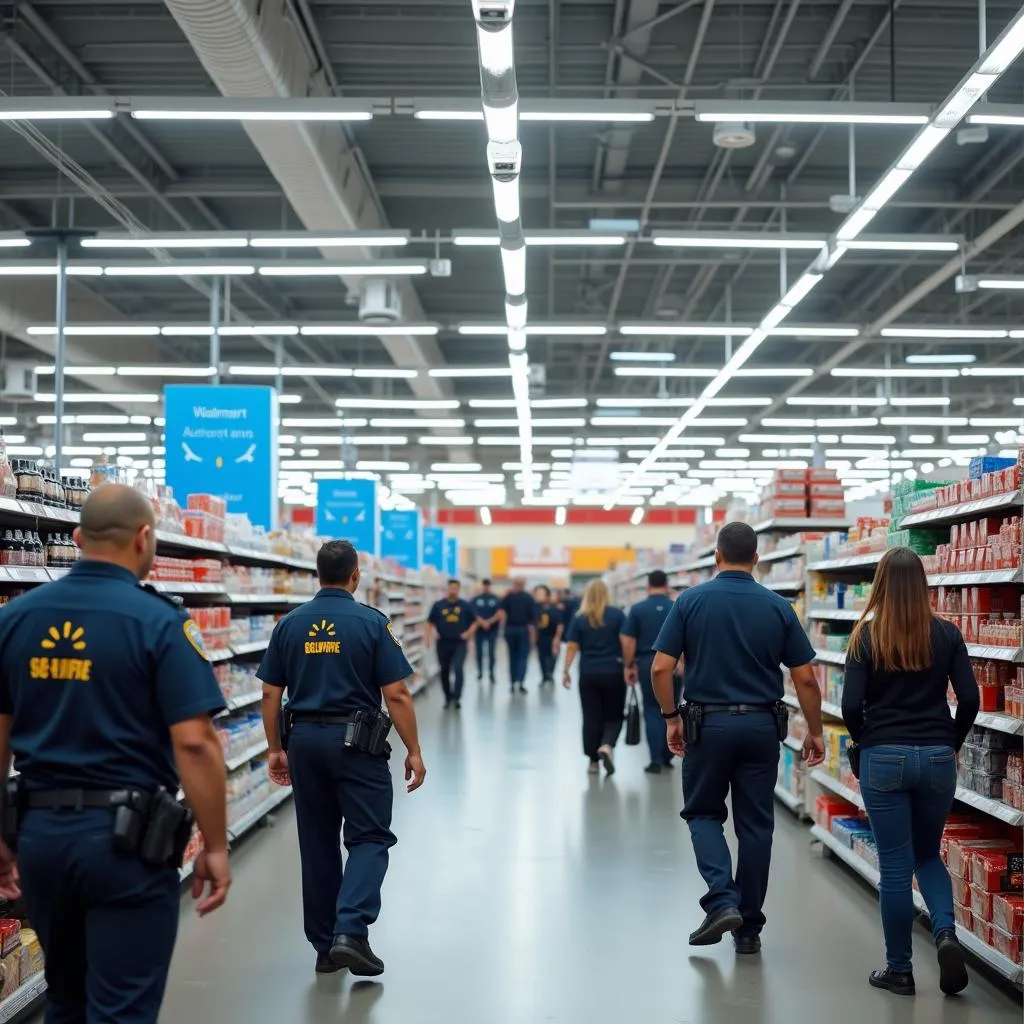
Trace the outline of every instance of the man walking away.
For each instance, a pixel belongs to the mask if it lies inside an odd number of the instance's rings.
[[[501,602],[501,611],[504,623],[505,638],[508,648],[510,676],[510,692],[526,693],[525,682],[530,650],[536,639],[536,629],[537,611],[535,603],[531,595],[525,591],[525,582],[521,577],[513,580],[512,589],[506,593]]]
[[[668,747],[683,760],[684,819],[688,824],[697,864],[708,890],[701,903],[707,917],[689,939],[691,946],[711,945],[732,931],[738,953],[753,954],[760,952],[774,825],[774,792],[779,758],[784,688],[780,663],[789,667],[809,730],[803,753],[810,767],[824,760],[820,695],[810,664],[815,654],[792,607],[784,599],[756,582],[752,574],[757,560],[757,536],[748,524],[731,522],[719,531],[715,556],[718,573],[714,579],[684,592],[676,601],[655,644],[653,687],[663,716],[668,722]],[[683,719],[674,699],[673,674],[680,656],[685,662],[687,741]],[[723,827],[727,817],[726,799],[730,792],[739,851],[735,877]]]
[[[558,659],[564,626],[559,608],[552,602],[550,589],[545,585],[535,587],[534,596],[537,607],[537,650],[542,679],[541,684],[553,684],[555,665]]]
[[[481,592],[473,597],[470,603],[477,621],[477,630],[475,637],[478,682],[484,678],[484,664],[486,653],[490,684],[495,682],[495,667],[496,645],[500,622],[500,600],[491,590],[491,579],[484,579],[481,584]]]
[[[440,667],[441,682],[445,698],[445,708],[460,709],[464,677],[464,666],[469,638],[477,631],[478,623],[471,605],[460,597],[460,582],[456,579],[449,579],[446,598],[435,602],[429,613],[425,638],[425,646],[429,647],[431,631],[437,634],[437,651]]]

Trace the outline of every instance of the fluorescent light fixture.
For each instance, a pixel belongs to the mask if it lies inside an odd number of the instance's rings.
[[[513,248],[501,247],[500,252],[505,284],[506,293],[512,296],[520,296],[525,294],[526,288],[526,250],[524,245]]]
[[[836,233],[837,241],[847,243],[858,235],[876,215],[877,210],[861,207],[852,212],[840,226]],[[845,253],[845,245],[840,249]]]
[[[222,325],[217,328],[217,333],[222,337],[255,337],[278,336],[296,336],[299,332],[298,326],[293,324],[282,324],[280,325]],[[211,329],[206,333],[213,333]]]
[[[954,378],[960,376],[960,371],[954,369],[896,368],[874,367],[834,367],[830,372],[832,377],[863,378],[867,379],[882,378]]]
[[[66,403],[86,403],[119,404],[123,403],[134,404],[154,404],[163,400],[160,395],[148,393],[121,393],[111,394],[95,392],[87,393],[65,393],[63,397]],[[36,393],[33,397],[34,402],[51,404],[55,402],[55,395],[51,393]]]
[[[483,114],[489,140],[496,142],[508,142],[515,141],[518,137],[518,101],[502,106],[489,104],[485,98],[483,106]]]
[[[643,520],[645,513],[643,506],[638,506],[631,512],[630,521],[631,525],[639,525]]]
[[[400,461],[357,461],[356,466],[356,471],[404,472],[410,469],[409,463]]]
[[[495,210],[498,220],[507,223],[514,223],[520,219],[520,193],[518,179],[514,178],[505,180],[492,176],[492,182]]]
[[[303,396],[294,394],[279,394],[277,400],[279,404],[300,404]]]
[[[423,435],[418,438],[418,443],[422,445],[461,446],[473,445],[473,438],[468,436],[451,436]]]
[[[132,100],[131,117],[140,120],[200,121],[327,122],[367,121],[373,118],[372,105],[367,101],[330,98],[275,98],[243,99],[227,97],[191,98],[184,100],[179,98],[147,97]]]
[[[957,353],[935,353],[931,354],[912,354],[907,356],[905,360],[908,364],[967,364],[974,363],[977,357],[973,354]]]
[[[624,335],[644,335],[678,337],[685,336],[700,336],[743,337],[752,333],[752,327],[737,325],[647,322],[627,322],[619,325],[619,334]]]
[[[117,376],[149,376],[173,378],[204,378],[212,376],[217,372],[215,367],[211,366],[188,367],[175,364],[140,366],[118,366],[117,371]]]
[[[655,246],[672,247],[726,248],[738,248],[784,250],[820,250],[826,243],[824,236],[781,232],[682,232],[652,231],[651,240]]]
[[[605,336],[609,328],[602,324],[570,323],[538,323],[536,324],[527,324],[525,329],[528,336]],[[467,323],[458,325],[457,331],[462,336],[504,336],[510,324],[493,323],[489,324]],[[518,304],[514,304],[513,308],[519,309]]]
[[[0,263],[0,276],[18,277],[23,276],[46,276],[55,277],[57,273],[57,267],[55,263],[52,264],[40,261],[35,263]],[[101,266],[71,264],[67,268],[67,276],[98,277],[103,276],[103,270]]]
[[[217,234],[206,234],[184,232],[173,235],[109,235],[101,233],[96,236],[80,239],[79,243],[82,248],[111,249],[140,249],[144,250],[161,249],[226,248],[243,248],[249,245],[248,239],[243,235]]]
[[[507,332],[507,341],[508,347],[511,352],[521,353],[526,351],[527,343],[527,335],[525,330],[510,328]]]
[[[514,54],[511,17],[498,28],[486,28],[478,22],[477,29],[477,40],[481,67],[492,75],[499,76],[514,68]]]
[[[1024,423],[1024,417],[1019,416],[1015,417],[971,417],[968,424],[972,427],[1017,427]]]
[[[442,462],[440,463],[435,463],[431,465],[431,472],[438,473],[475,473],[483,471],[481,463]]]
[[[960,241],[946,236],[928,235],[924,234],[917,236],[909,234],[904,236],[865,235],[847,242],[845,247],[851,250],[870,251],[942,252],[959,251]]]
[[[967,119],[969,124],[975,124],[1016,127],[1024,127],[1024,108],[1017,107],[1018,113],[996,113],[996,109],[1003,109],[1001,104],[988,106],[982,108],[984,112],[969,115]]]
[[[106,336],[137,337],[158,336],[161,328],[151,325],[118,325],[69,325],[65,327],[65,336],[102,337]],[[32,336],[56,336],[57,332],[56,326],[50,325],[35,325],[27,327],[27,333]]]
[[[959,372],[966,377],[988,377],[1011,376],[1024,376],[1024,367],[1016,366],[981,366],[979,367],[965,367]]]
[[[436,378],[505,378],[512,377],[513,370],[509,367],[470,368],[458,367],[433,368],[428,371],[428,376]]]
[[[335,428],[339,429],[343,428],[366,427],[368,422],[366,419],[343,419],[335,417],[284,417],[280,424],[285,427],[300,427]]]
[[[784,434],[762,433],[752,433],[750,434],[740,434],[738,440],[744,444],[775,444],[784,445],[813,444],[817,441],[814,434]]]
[[[883,176],[870,190],[862,201],[862,209],[869,210],[880,210],[912,176],[914,169],[897,166],[889,169]]]
[[[976,280],[977,287],[980,289],[993,290],[1020,290],[1024,289],[1024,276],[978,276]]]
[[[845,445],[894,445],[897,439],[892,435],[842,435],[841,442]]]
[[[310,232],[302,234],[284,232],[250,237],[248,244],[254,248],[338,248],[361,247],[369,248],[386,247],[399,247],[409,244],[411,234],[406,231],[378,232],[354,232],[345,234]]]
[[[654,362],[656,363],[673,362],[675,359],[675,354],[670,352],[645,352],[614,351],[609,354],[609,358],[614,361]]]
[[[408,437],[400,435],[344,435],[340,433],[336,435],[309,435],[300,437],[300,445],[310,445],[337,446],[343,442],[348,444],[368,446],[400,446],[408,443]]]
[[[370,426],[378,428],[395,428],[414,427],[426,429],[443,428],[462,429],[465,425],[464,419],[454,418],[429,418],[407,417],[394,417],[392,418],[374,418],[370,420]]]
[[[586,425],[586,421],[583,417],[571,418],[547,417],[549,418],[532,418],[531,423],[533,427],[550,428],[558,428],[581,427]],[[519,420],[510,418],[484,418],[474,420],[474,427],[486,429],[501,429],[519,426]]]
[[[929,445],[933,444],[935,440],[934,435],[928,434],[910,434],[908,438],[911,444]]]
[[[481,523],[485,526],[490,526],[492,523],[492,516],[490,508],[486,506],[482,506],[479,511]]]
[[[824,338],[856,337],[860,332],[859,328],[853,326],[847,327],[837,327],[810,325],[788,325],[773,328],[767,331],[768,335],[773,337]]]
[[[950,434],[947,439],[949,444],[956,445],[983,445],[988,444],[990,438],[988,434]]]
[[[117,368],[113,366],[65,366],[65,374],[78,377],[116,376]],[[55,374],[55,366],[51,365],[42,365],[34,367],[34,372],[39,376],[47,376]]]
[[[82,439],[87,443],[122,442],[127,443],[132,442],[141,443],[148,439],[146,433],[142,432],[85,432]]]
[[[947,396],[893,396],[888,399],[888,404],[892,407],[944,407],[950,405],[950,398]]]
[[[658,426],[670,426],[676,422],[677,416],[660,417],[654,416],[593,416],[590,421],[592,426],[601,427]]]
[[[95,97],[81,99],[73,97],[4,97],[0,102],[0,121],[97,120],[111,119],[114,115],[114,100]]]
[[[702,122],[761,122],[791,124],[806,123],[814,124],[914,125],[926,125],[929,119],[929,107],[919,104],[838,102],[795,102],[728,100],[701,100],[696,103],[696,120]]]
[[[405,261],[379,261],[362,263],[289,261],[280,263],[260,265],[256,268],[260,276],[269,277],[311,277],[352,276],[392,277],[422,275],[427,273],[428,265],[426,261],[419,262]]]
[[[633,110],[608,111],[577,109],[579,110],[546,111],[525,109],[520,115],[521,121],[540,122],[614,123],[649,123],[655,119],[655,113],[648,111]]]
[[[1006,339],[1009,335],[1008,329],[992,328],[932,327],[886,327],[881,329],[880,336],[888,338],[939,338],[984,340],[989,339]]]
[[[389,368],[367,369],[360,369],[358,368],[353,370],[352,374],[355,378],[366,379],[413,379],[418,377],[420,371],[413,369]]]
[[[539,409],[556,409],[585,408],[588,404],[588,400],[584,398],[546,398],[532,400],[530,404],[532,408]]]
[[[556,507],[554,520],[556,526],[564,526],[567,519],[567,511],[565,505]]]
[[[345,367],[307,366],[285,365],[278,367],[271,365],[229,365],[226,371],[229,376],[275,377],[279,374],[283,377],[298,377],[302,376],[323,377],[353,377],[353,369]]]
[[[347,397],[336,399],[336,404],[339,408],[350,409],[385,409],[408,410],[454,410],[460,407],[460,401],[453,399],[441,399],[435,400],[410,398],[396,399]]]
[[[169,325],[161,328],[159,333],[163,336],[172,337],[208,337],[213,335],[213,327],[209,325]],[[223,332],[223,327],[218,330]]]
[[[309,324],[301,326],[299,333],[304,336],[336,336],[340,337],[385,336],[436,336],[439,331],[439,325],[431,323],[423,323],[392,325],[376,325],[357,323],[347,324]]]
[[[178,262],[171,264],[107,264],[102,267],[102,273],[109,277],[168,277],[213,276],[221,277],[236,276],[248,276],[255,273],[255,267],[251,265],[227,263],[220,264],[212,263],[192,263]]]
[[[884,405],[886,399],[875,397],[841,396],[818,396],[801,395],[788,397],[785,404],[793,406],[824,406],[828,405],[856,407],[856,406],[875,407]]]
[[[21,248],[30,246],[32,244],[31,239],[23,235],[13,235],[0,235],[0,248]]]

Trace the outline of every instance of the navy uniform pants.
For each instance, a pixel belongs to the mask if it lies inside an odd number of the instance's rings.
[[[344,726],[299,722],[294,727],[289,740],[288,762],[294,789],[301,867],[305,935],[319,954],[329,952],[335,935],[367,937],[369,926],[375,922],[381,909],[381,889],[388,866],[390,849],[397,841],[391,830],[393,790],[387,759],[343,747]],[[341,847],[342,833],[348,857],[343,871]]]
[[[464,666],[467,650],[467,642],[458,637],[452,639],[440,638],[437,643],[437,650],[440,668],[440,677],[446,703],[461,701],[464,681]]]
[[[671,765],[672,755],[667,746],[667,738],[666,721],[662,718],[659,704],[654,693],[651,674],[654,660],[654,654],[642,654],[637,656],[637,664],[639,683],[641,689],[646,738],[649,747],[651,763],[661,765]],[[674,677],[673,682],[675,704],[679,703],[682,681],[681,677]]]
[[[146,866],[139,858],[116,851],[112,841],[113,813],[106,810],[88,809],[80,811],[33,810],[26,813],[19,837],[18,861],[24,898],[32,927],[36,930],[45,954],[46,987],[45,1024],[156,1024],[178,928],[181,888],[177,869]]]
[[[510,679],[513,686],[522,684],[525,680],[529,658],[530,642],[528,627],[524,626],[505,626],[505,637],[508,648]]]
[[[696,861],[709,892],[700,902],[706,913],[714,913],[730,907],[738,908],[744,919],[737,935],[759,935],[766,921],[762,911],[767,892],[774,825],[774,794],[780,750],[774,717],[769,711],[744,714],[716,714],[705,716],[700,742],[688,745],[683,762],[684,819],[688,823]],[[730,790],[738,848],[735,876],[723,828],[727,818],[726,800]]]
[[[556,660],[553,650],[554,634],[538,632],[537,639],[537,649],[542,681],[553,681]]]
[[[496,646],[498,631],[496,626],[488,630],[479,629],[474,635],[475,643],[478,679],[482,679],[484,675],[485,649],[487,653],[487,665],[490,679],[493,683],[495,676]]]

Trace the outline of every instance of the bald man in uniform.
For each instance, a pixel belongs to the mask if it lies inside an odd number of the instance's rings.
[[[131,488],[107,483],[88,496],[74,537],[84,556],[64,577],[18,598],[0,611],[0,771],[6,779],[12,762],[18,771],[20,818],[16,833],[17,869],[27,908],[45,955],[47,1021],[89,1021],[93,1024],[156,1024],[179,922],[181,856],[190,832],[190,813],[174,799],[180,783],[206,843],[195,863],[192,892],[202,916],[224,904],[231,879],[228,865],[224,757],[211,717],[225,707],[198,628],[177,602],[139,584],[152,567],[156,544],[155,520],[148,499]],[[0,895],[17,895],[17,875],[10,846],[0,843]]]

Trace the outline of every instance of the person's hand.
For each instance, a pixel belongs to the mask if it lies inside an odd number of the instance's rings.
[[[681,757],[685,757],[685,744],[682,718],[676,717],[667,721],[666,727],[667,737],[667,745],[672,754]]]
[[[199,900],[196,910],[201,918],[224,905],[232,881],[227,849],[217,852],[204,850],[199,853],[194,863],[194,870],[191,893],[194,900]],[[203,891],[208,884],[208,894],[203,898]]]
[[[468,642],[472,635],[473,635],[471,630],[467,630],[461,634],[461,638],[464,642]]]
[[[625,667],[624,672],[624,678],[627,685],[631,687],[637,685],[638,679],[638,669],[636,665]]]
[[[291,786],[291,782],[287,754],[283,751],[276,751],[269,754],[268,763],[268,773],[269,777],[273,783],[279,786],[286,787]]]
[[[552,656],[556,659],[558,658],[560,653],[561,647],[561,641],[554,641],[552,645]]]
[[[813,767],[824,762],[825,758],[825,751],[823,739],[821,735],[816,736],[808,735],[803,744],[801,758],[806,761],[807,767]]]
[[[567,689],[571,689],[571,675],[567,669],[563,674],[562,683],[563,687]]]
[[[18,899],[21,895],[19,875],[15,856],[6,844],[0,841],[0,897],[11,900]]]
[[[425,780],[426,770],[424,764],[420,755],[409,754],[406,758],[405,763],[405,779],[408,784],[406,792],[411,793],[420,788]]]

